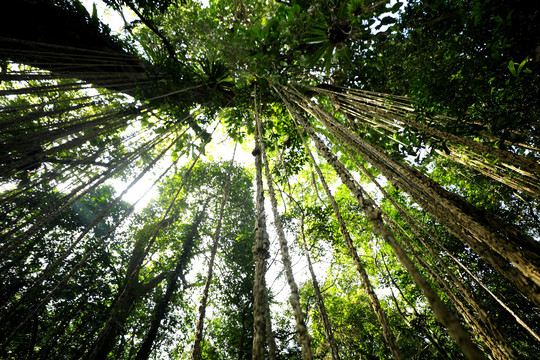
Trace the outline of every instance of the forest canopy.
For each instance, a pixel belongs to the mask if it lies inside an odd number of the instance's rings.
[[[537,359],[540,349],[540,11],[531,1],[487,0],[262,0],[157,1],[153,0],[6,0],[0,18],[0,359],[397,359]]]

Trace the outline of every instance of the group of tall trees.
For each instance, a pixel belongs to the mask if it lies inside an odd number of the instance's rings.
[[[0,275],[0,358],[11,359],[376,359],[535,359],[540,353],[540,100],[540,10],[530,1],[430,0],[408,1],[334,0],[302,1],[212,0],[207,4],[186,0],[106,0],[88,9],[78,0],[9,0],[0,14]],[[234,147],[219,156],[209,150],[217,132],[226,133]],[[242,167],[235,156],[242,146],[253,154],[253,167]],[[124,21],[120,34],[108,28],[106,12]],[[142,183],[147,187],[128,203],[125,196]],[[140,205],[152,188],[156,198]]]

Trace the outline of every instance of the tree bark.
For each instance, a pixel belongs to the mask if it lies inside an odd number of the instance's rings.
[[[413,310],[418,320],[421,318],[414,305],[407,300],[398,286],[391,275],[383,259],[382,259],[389,281],[390,279],[391,286],[389,287],[393,301],[400,316],[407,326],[413,329],[413,325],[407,318],[407,314],[401,308],[392,288],[393,285],[398,290],[402,297]],[[431,344],[434,346],[444,359],[450,359],[446,351],[436,338],[432,331],[428,325],[424,323],[419,326],[419,330],[423,335],[427,337]],[[383,272],[380,267],[377,263],[377,258],[375,258],[375,264],[382,275]],[[415,327],[413,330],[417,330]]]
[[[111,314],[105,325],[101,331],[96,341],[92,347],[92,351],[85,356],[85,360],[105,360],[114,347],[118,333],[123,329],[124,325],[136,303],[146,294],[161,282],[161,279],[165,277],[163,273],[158,279],[159,281],[154,281],[145,284],[139,283],[139,270],[146,256],[145,248],[147,244],[148,240],[141,237],[136,242],[129,261],[124,283],[121,287],[122,291],[119,294],[111,310]]]
[[[253,351],[252,356],[254,360],[263,360],[265,355],[265,341],[267,335],[272,336],[267,331],[269,312],[268,297],[265,278],[266,268],[266,259],[270,258],[269,249],[270,243],[268,234],[266,230],[266,217],[264,207],[264,195],[262,175],[262,164],[261,147],[256,133],[255,140],[255,147],[252,153],[255,158],[256,178],[256,213],[257,217],[255,225],[255,232],[256,240],[252,250],[255,263],[255,273],[253,293],[254,293],[254,322]],[[272,357],[272,350],[270,354]]]
[[[111,86],[107,74],[121,74],[125,83],[135,84],[148,76],[151,65],[142,60],[137,56],[125,52],[122,47],[113,41],[105,34],[98,29],[97,24],[91,25],[83,15],[73,9],[65,9],[54,5],[52,1],[34,0],[6,0],[3,5],[6,11],[0,12],[0,49],[0,57],[23,63],[54,72],[60,72],[93,84],[98,87],[108,88],[116,92],[122,92],[135,97],[135,86],[131,85],[127,86],[123,85]],[[96,74],[103,74],[104,79],[96,78]]]
[[[304,146],[319,177],[320,181],[333,209],[334,215],[339,225],[341,233],[351,256],[359,273],[366,292],[370,300],[371,307],[383,329],[383,335],[393,355],[394,359],[399,360],[403,358],[400,351],[393,333],[389,325],[386,314],[382,308],[379,300],[375,292],[368,275],[354,245],[351,237],[340,212],[339,207],[329,188],[329,187],[306,142],[304,141]]]
[[[256,118],[258,130],[257,133],[259,137],[259,144],[266,177],[269,195],[273,213],[275,226],[280,244],[282,259],[287,281],[291,292],[290,301],[296,320],[296,329],[298,333],[300,342],[302,349],[302,359],[309,360],[313,359],[313,353],[311,345],[311,340],[304,319],[304,315],[300,303],[300,299],[298,291],[298,287],[294,278],[287,242],[281,221],[277,206],[278,206],[275,194],[272,177],[262,136],[262,131],[261,120],[258,115]]]

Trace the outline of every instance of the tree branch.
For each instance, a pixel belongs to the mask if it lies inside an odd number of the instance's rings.
[[[136,8],[131,1],[127,0],[126,3],[129,8],[136,14],[143,23],[161,39],[168,53],[171,58],[176,59],[176,52],[170,42],[152,22],[152,21],[148,19],[140,12]]]
[[[141,289],[145,292],[143,293],[147,293],[150,291],[163,281],[168,274],[169,276],[169,272],[165,271],[164,271],[146,283],[145,284],[141,284]]]

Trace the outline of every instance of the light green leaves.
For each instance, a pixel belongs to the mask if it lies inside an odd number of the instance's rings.
[[[522,71],[527,74],[528,74],[532,73],[531,69],[523,67],[528,63],[528,58],[527,58],[524,60],[519,64],[516,63],[512,60],[509,61],[508,67],[510,71],[513,76],[518,77]]]

